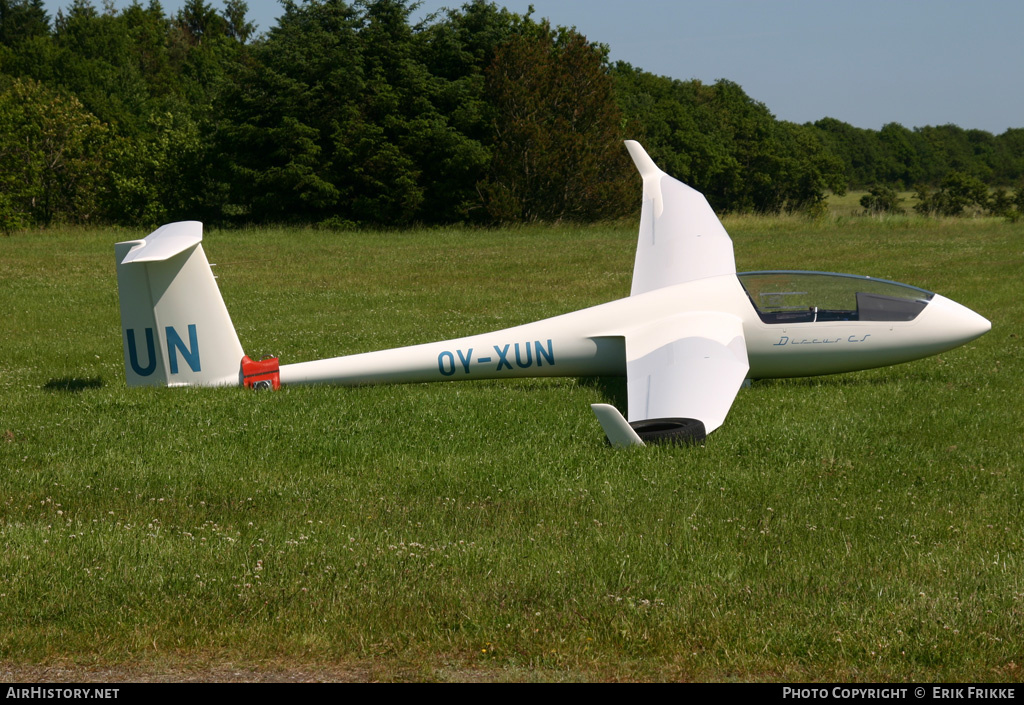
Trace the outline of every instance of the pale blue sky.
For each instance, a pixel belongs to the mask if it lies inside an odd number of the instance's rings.
[[[496,3],[523,14],[532,3],[535,18],[548,17],[554,25],[574,26],[591,40],[609,44],[612,60],[623,60],[653,73],[708,82],[724,77],[741,85],[749,96],[764,103],[778,118],[802,123],[830,116],[863,128],[879,129],[889,121],[910,127],[951,123],[1000,133],[1010,127],[1024,127],[1024,1],[1015,0],[703,0],[507,0]],[[265,32],[280,13],[277,0],[249,0],[250,18]],[[418,18],[443,7],[459,7],[462,0],[424,0]],[[162,0],[165,10],[172,13],[182,5],[182,0]],[[47,0],[51,15],[71,0]],[[129,5],[131,0],[115,0],[117,7]]]

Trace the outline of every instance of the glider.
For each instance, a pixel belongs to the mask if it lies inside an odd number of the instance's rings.
[[[628,420],[612,404],[591,405],[613,446],[642,445],[646,442],[700,442],[723,423],[745,379],[823,375],[892,365],[943,352],[977,338],[992,328],[988,320],[954,301],[919,288],[876,278],[823,272],[787,271],[736,272],[732,241],[702,194],[661,171],[636,141],[625,142],[643,181],[643,198],[631,292],[627,298],[508,329],[445,341],[281,366],[277,357],[255,362],[245,356],[201,244],[202,223],[190,221],[167,224],[143,239],[115,244],[126,381],[129,386],[162,385],[240,386],[277,389],[281,384],[357,385],[546,376],[627,376]]]

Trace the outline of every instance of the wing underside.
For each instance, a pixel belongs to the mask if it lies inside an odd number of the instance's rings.
[[[701,312],[676,315],[625,334],[628,399],[628,417],[630,422],[652,419],[675,418],[697,419],[703,422],[708,434],[722,424],[749,369],[741,319],[730,314],[715,312]]]

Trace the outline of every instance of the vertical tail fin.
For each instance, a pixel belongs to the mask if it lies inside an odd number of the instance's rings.
[[[163,225],[144,239],[117,243],[115,248],[126,378],[128,386],[193,385],[213,386],[242,385],[241,363],[244,353],[202,247],[202,224],[194,220]]]

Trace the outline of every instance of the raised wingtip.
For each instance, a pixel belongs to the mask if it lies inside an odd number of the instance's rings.
[[[613,405],[596,403],[590,405],[598,419],[610,444],[614,447],[644,446],[644,443],[618,410]]]
[[[651,175],[660,175],[662,172],[638,142],[633,140],[626,140],[625,145],[638,170],[643,177]]]

